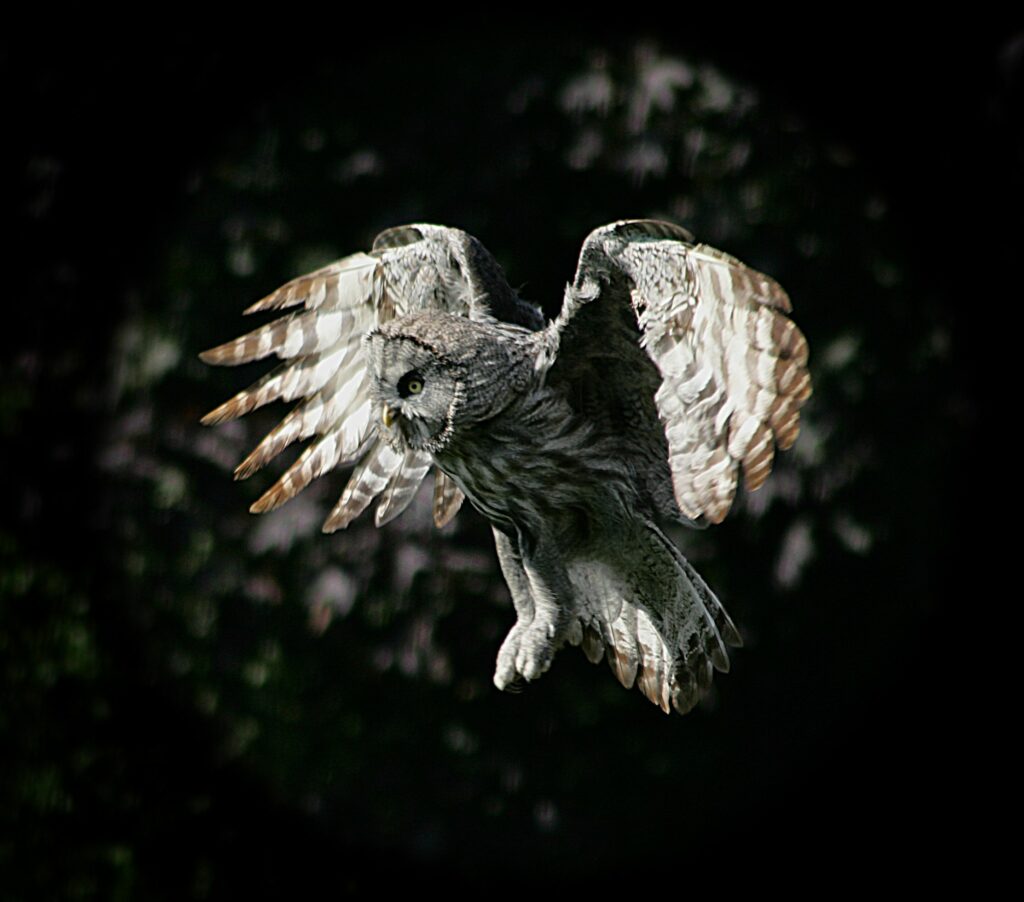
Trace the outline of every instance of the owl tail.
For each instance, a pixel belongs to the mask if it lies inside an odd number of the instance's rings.
[[[626,689],[636,685],[645,696],[668,713],[674,708],[681,713],[689,712],[710,688],[714,670],[728,672],[729,662],[726,646],[742,646],[740,635],[718,599],[670,540],[649,520],[636,520],[633,540],[625,543],[620,535],[615,548],[628,552],[601,564],[581,560],[569,566],[570,577],[578,592],[580,630],[573,630],[570,639],[578,639],[588,659],[597,664],[603,656]]]

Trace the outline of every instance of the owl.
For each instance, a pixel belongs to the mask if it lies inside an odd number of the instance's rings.
[[[558,316],[550,322],[511,289],[494,259],[475,238],[457,229],[422,223],[390,229],[377,236],[372,248],[295,279],[249,308],[249,312],[300,309],[200,355],[207,363],[233,365],[276,355],[282,364],[202,419],[207,425],[235,418],[271,401],[302,399],[236,469],[236,478],[247,478],[295,440],[315,439],[251,510],[271,511],[329,470],[354,464],[347,485],[323,526],[327,532],[345,527],[378,497],[375,518],[379,527],[401,513],[432,469],[434,523],[445,525],[466,499],[489,521],[517,619],[498,651],[494,682],[500,690],[541,677],[564,644],[578,645],[595,664],[604,657],[623,686],[638,688],[664,711],[689,712],[729,663],[727,647],[741,645],[740,634],[716,596],[662,529],[667,522],[698,526],[722,521],[733,502],[741,472],[748,491],[760,487],[771,470],[775,446],[785,450],[796,440],[801,407],[811,393],[807,342],[789,317],[790,299],[775,281],[667,222],[636,220],[606,224],[588,235]]]

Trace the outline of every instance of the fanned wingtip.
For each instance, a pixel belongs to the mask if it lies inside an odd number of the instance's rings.
[[[278,305],[281,290],[276,290],[258,300],[243,310],[242,313],[247,316],[270,309],[275,309]]]
[[[380,528],[386,525],[398,516],[404,509],[404,507],[393,504],[392,498],[389,492],[385,492],[384,496],[375,509],[374,517],[375,527]]]
[[[249,512],[255,514],[267,513],[279,507],[294,496],[294,492],[289,491],[283,477],[249,507]]]
[[[313,309],[321,305],[325,298],[333,296],[331,291],[344,276],[368,267],[377,267],[379,261],[361,252],[349,256],[321,268],[294,278],[249,306],[242,312],[246,315],[273,310],[281,310],[305,304],[306,309]]]
[[[321,528],[323,533],[330,534],[347,527],[362,511],[366,505],[354,509],[351,503],[353,493],[347,485],[338,501]]]
[[[275,349],[269,347],[260,354],[252,345],[255,333],[251,332],[245,335],[199,353],[200,360],[209,365],[218,366],[236,366],[266,357]]]
[[[260,469],[262,468],[264,461],[257,457],[258,448],[252,452],[241,462],[236,467],[233,473],[233,480],[240,481],[247,479]]]
[[[307,286],[315,280],[319,272],[313,272],[296,277],[258,300],[243,310],[243,315],[250,315],[260,312],[285,309],[299,305],[306,299],[305,293],[300,290],[300,286]]]
[[[776,442],[780,450],[786,451],[794,445],[799,433],[799,410],[794,410],[789,412],[777,423],[773,422],[772,426],[776,436]]]
[[[341,510],[335,509],[329,516],[322,526],[321,531],[325,534],[331,534],[347,527],[354,519],[347,510]]]
[[[204,350],[197,355],[201,361],[209,365],[224,365],[228,362],[226,350],[234,342],[229,342],[210,349]]]
[[[232,418],[227,410],[229,402],[224,403],[205,414],[199,421],[201,425],[208,426],[216,425],[226,421]]]
[[[202,425],[214,425],[237,419],[254,409],[257,405],[255,396],[247,390],[236,395],[203,416],[200,421]]]

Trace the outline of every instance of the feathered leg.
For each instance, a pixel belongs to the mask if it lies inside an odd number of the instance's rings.
[[[528,680],[534,680],[547,670],[572,621],[571,610],[572,589],[564,563],[552,543],[540,541],[524,556],[519,542],[496,529],[494,535],[502,570],[510,589],[518,620],[499,649],[494,681],[498,689],[505,689],[520,675]]]
[[[504,690],[515,681],[518,675],[516,665],[520,636],[533,621],[535,609],[528,578],[519,552],[518,543],[497,528],[492,527],[500,565],[507,584],[510,590],[517,617],[517,621],[502,644],[498,654],[494,682],[498,688]]]
[[[519,620],[527,623],[532,622],[534,615],[534,605],[530,590],[529,581],[523,566],[517,543],[496,527],[492,527],[496,547],[501,568],[512,595],[513,603]]]

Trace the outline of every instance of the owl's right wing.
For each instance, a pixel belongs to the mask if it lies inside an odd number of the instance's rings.
[[[379,527],[404,511],[432,464],[429,455],[411,450],[398,454],[377,436],[371,409],[370,376],[361,336],[392,318],[421,310],[435,310],[474,318],[485,315],[539,329],[540,313],[515,297],[490,254],[471,236],[459,230],[433,225],[420,224],[393,228],[378,235],[370,252],[354,254],[291,281],[246,309],[245,313],[302,308],[199,355],[213,365],[238,365],[275,355],[283,361],[277,368],[202,418],[206,425],[232,420],[273,401],[302,400],[235,469],[236,479],[248,478],[295,441],[315,437],[298,459],[250,509],[255,513],[268,512],[292,498],[316,478],[341,465],[356,464],[350,480],[323,527],[329,532],[346,526],[380,495],[375,521]],[[462,504],[462,492],[439,470],[435,470],[434,519],[439,527],[449,521]]]

